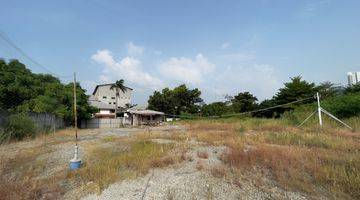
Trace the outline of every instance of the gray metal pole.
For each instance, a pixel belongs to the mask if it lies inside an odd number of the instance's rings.
[[[310,114],[300,125],[297,126],[300,127],[308,120],[317,112],[316,110]]]
[[[352,127],[351,127],[344,122],[339,119],[327,111],[325,109],[321,108],[322,112],[323,112],[334,119],[335,120],[339,122],[345,126],[352,130]]]
[[[322,128],[322,123],[323,125],[322,120],[321,112],[320,99],[319,94],[317,91],[317,97],[318,111],[319,123]]]

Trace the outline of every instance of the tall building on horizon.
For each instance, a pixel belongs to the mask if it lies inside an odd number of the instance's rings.
[[[360,82],[360,72],[348,72],[347,75],[348,80],[348,84],[349,86],[354,85]]]

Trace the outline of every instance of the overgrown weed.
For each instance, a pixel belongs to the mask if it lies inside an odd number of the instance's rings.
[[[66,178],[60,173],[53,175],[55,176],[44,178],[37,178],[43,171],[47,163],[46,160],[42,160],[36,159],[41,155],[52,150],[48,148],[44,148],[34,147],[32,148],[28,148],[21,151],[13,158],[1,158],[0,161],[1,164],[0,169],[0,198],[5,199],[54,199],[59,198],[63,195],[64,191],[58,182]]]
[[[301,129],[291,125],[287,119],[269,119],[243,118],[241,119],[219,119],[188,121],[186,124],[190,131],[189,136],[199,141],[212,145],[225,145],[229,149],[223,154],[222,159],[229,167],[242,171],[244,170],[256,173],[257,169],[268,172],[268,176],[275,180],[278,185],[288,190],[299,190],[314,195],[320,192],[324,195],[332,198],[353,199],[360,199],[360,178],[359,133],[355,131],[351,131],[338,126],[334,129],[335,124],[324,125],[322,129],[315,124],[310,124]],[[350,120],[353,122],[359,120],[354,118]],[[210,173],[215,173],[213,168]],[[323,192],[324,189],[329,192]]]
[[[94,183],[98,187],[98,193],[110,185],[110,184],[120,180],[131,178],[148,173],[149,170],[154,167],[165,167],[179,161],[176,157],[168,156],[169,152],[174,149],[175,145],[173,144],[160,144],[144,140],[140,141],[131,141],[129,145],[130,147],[125,149],[103,148],[98,148],[89,154],[89,161],[84,167],[73,173],[69,173],[68,177],[79,181],[85,185],[90,182]],[[118,145],[122,145],[120,142]]]

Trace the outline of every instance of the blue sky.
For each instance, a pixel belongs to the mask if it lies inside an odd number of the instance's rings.
[[[302,75],[305,80],[316,82],[331,81],[335,83],[346,83],[346,72],[351,71],[360,71],[360,1],[311,0],[307,1],[282,1],[278,0],[240,1],[217,1],[213,0],[201,1],[144,1],[77,0],[73,1],[8,1],[0,0],[1,5],[0,20],[0,29],[18,46],[30,56],[56,74],[70,76],[75,70],[82,85],[91,92],[96,84],[109,82],[123,78],[127,85],[135,89],[133,103],[145,104],[151,92],[167,86],[172,87],[185,82],[190,88],[197,87],[202,91],[206,102],[223,100],[226,93],[232,95],[244,91],[250,91],[261,99],[270,98],[291,76]],[[0,58],[17,58],[28,65],[35,72],[47,72],[30,62],[0,38]],[[69,82],[72,77],[62,77],[63,82]]]

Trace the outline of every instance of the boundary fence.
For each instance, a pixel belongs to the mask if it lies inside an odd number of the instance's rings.
[[[81,128],[90,128],[88,129],[97,128],[120,128],[124,124],[122,116],[121,118],[112,119],[102,118],[94,118],[86,120],[82,120],[81,123]]]
[[[55,114],[49,113],[42,113],[28,112],[26,113],[25,113],[35,124],[39,131],[48,131],[65,128],[65,123],[63,119],[59,117],[58,118]],[[5,128],[6,124],[12,115],[18,114],[20,113],[13,113],[0,109],[0,128]]]

